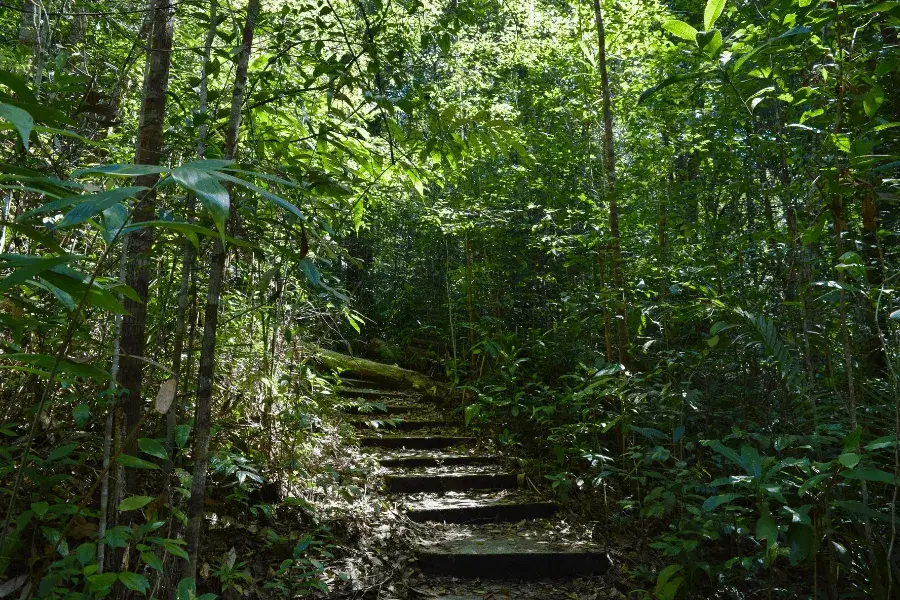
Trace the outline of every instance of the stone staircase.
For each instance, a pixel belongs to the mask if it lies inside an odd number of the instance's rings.
[[[424,586],[409,598],[439,598],[461,600],[484,598],[581,597],[570,593],[508,592],[513,595],[488,595],[481,580],[506,580],[505,590],[513,589],[508,583],[550,579],[558,582],[546,590],[562,590],[566,579],[601,575],[610,566],[606,553],[590,540],[590,533],[574,531],[558,514],[558,506],[526,488],[525,476],[507,467],[501,457],[467,435],[459,418],[448,409],[416,392],[391,390],[374,381],[343,379],[339,394],[360,404],[348,408],[348,418],[362,431],[361,446],[377,458],[387,491],[400,499],[412,521],[429,524],[419,542],[417,567],[423,582],[450,581],[451,585]],[[476,581],[474,589],[463,582]]]

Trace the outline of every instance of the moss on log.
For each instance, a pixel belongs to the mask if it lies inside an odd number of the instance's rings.
[[[336,352],[318,347],[309,347],[309,358],[317,365],[337,371],[343,376],[374,380],[394,388],[403,389],[414,389],[441,398],[451,397],[451,390],[447,385],[414,371],[397,366],[349,356]]]

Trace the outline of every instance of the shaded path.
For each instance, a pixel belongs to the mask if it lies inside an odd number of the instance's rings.
[[[525,477],[509,467],[501,456],[463,431],[462,423],[452,410],[418,392],[392,390],[371,379],[344,379],[340,393],[361,403],[350,418],[363,432],[361,445],[378,459],[387,492],[396,495],[412,521],[427,524],[418,543],[418,584],[410,593],[410,598],[440,598],[462,600],[481,598],[610,598],[599,591],[590,596],[574,595],[568,590],[584,588],[584,580],[577,584],[571,580],[591,576],[590,586],[596,590],[600,581],[593,578],[607,571],[609,564],[606,553],[583,531],[575,531],[559,515],[559,507],[525,488]],[[494,585],[480,580],[499,580]]]

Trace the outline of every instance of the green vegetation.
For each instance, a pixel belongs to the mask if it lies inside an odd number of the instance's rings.
[[[375,568],[346,569],[348,547],[369,555],[383,510],[366,485],[366,460],[352,450],[353,432],[339,419],[333,376],[348,358],[319,348],[400,365],[447,383],[437,386],[410,371],[389,373],[412,387],[459,399],[465,425],[529,462],[529,476],[593,520],[640,541],[653,560],[627,565],[630,598],[895,598],[899,595],[900,280],[900,2],[865,0],[658,0],[555,2],[326,0],[134,1],[15,2],[0,5],[0,479],[0,597],[46,598],[157,597],[303,597],[341,588]],[[274,568],[259,574],[217,538],[209,517],[237,523]]]

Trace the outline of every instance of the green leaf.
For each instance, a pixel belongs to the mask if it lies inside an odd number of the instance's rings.
[[[866,517],[882,521],[892,522],[892,517],[890,513],[884,513],[871,508],[858,501],[834,501],[833,505],[846,511]]]
[[[698,47],[712,58],[716,57],[723,44],[722,32],[717,29],[710,32],[702,32],[697,34],[697,43]]]
[[[40,519],[46,514],[49,508],[49,503],[42,501],[38,502],[32,503],[30,508],[33,513]]]
[[[223,241],[225,234],[225,223],[229,216],[230,208],[230,200],[228,192],[218,181],[214,175],[207,171],[190,167],[183,166],[172,171],[171,176],[174,180],[189,191],[193,192],[210,213]]]
[[[639,105],[659,91],[670,86],[684,81],[688,81],[701,78],[713,73],[710,71],[698,71],[696,72],[678,74],[667,78],[658,84],[644,91],[639,98],[638,103]]]
[[[52,229],[60,229],[82,223],[115,205],[119,204],[126,198],[133,197],[149,188],[141,186],[134,186],[114,189],[87,196],[80,196],[79,204],[69,211],[61,221],[55,225]]]
[[[8,104],[0,103],[0,118],[10,122],[17,130],[21,138],[24,148],[28,151],[28,142],[33,126],[33,118],[28,112],[20,108]]]
[[[833,474],[829,472],[826,472],[815,475],[803,483],[798,490],[798,496],[802,496],[809,490],[816,487],[820,483],[825,479]]]
[[[187,552],[178,544],[176,540],[166,539],[163,544],[163,545],[167,552],[168,552],[174,556],[187,560],[188,558]]]
[[[153,552],[146,551],[148,552],[142,552],[140,556],[143,562],[155,570],[161,573],[164,572],[164,566],[160,558]]]
[[[176,427],[175,432],[175,439],[176,445],[180,448],[184,448],[188,440],[190,433],[192,427],[188,424],[181,424]]]
[[[122,572],[117,575],[119,580],[129,589],[144,594],[149,590],[149,582],[143,576],[136,573],[126,572]]]
[[[703,503],[702,508],[704,511],[711,512],[721,505],[731,503],[732,501],[743,497],[741,494],[731,493],[708,497]]]
[[[135,468],[152,469],[158,470],[160,467],[155,464],[133,456],[122,454],[117,457],[116,461],[123,466]]]
[[[76,170],[73,174],[74,178],[89,174],[97,174],[113,176],[121,176],[126,177],[165,173],[171,170],[167,167],[163,167],[154,165],[132,164],[113,164],[94,167],[90,167]]]
[[[15,270],[9,275],[0,281],[0,291],[3,291],[15,285],[22,284],[38,275],[55,267],[66,264],[80,257],[70,254],[62,254],[64,255],[42,257],[26,255],[0,255],[0,260],[11,257],[15,257],[20,259],[18,263],[23,265]],[[17,261],[13,259],[5,260],[6,264],[0,263],[0,267],[6,268],[16,265]]]
[[[892,473],[877,469],[861,468],[842,472],[843,476],[848,479],[862,480],[892,484],[894,483],[894,474]]]
[[[841,454],[838,458],[839,463],[845,467],[851,469],[855,467],[860,461],[860,457],[858,454],[850,452],[852,453],[845,453]]]
[[[708,0],[704,12],[704,27],[707,31],[711,29],[722,13],[725,6],[725,0]]]
[[[82,403],[77,405],[73,408],[73,417],[75,420],[76,424],[79,428],[83,428],[85,424],[86,424],[90,417],[90,407],[86,404]]]
[[[778,527],[771,514],[768,505],[764,503],[761,508],[761,515],[757,523],[755,536],[757,540],[765,540],[770,548],[777,540],[778,534]]]
[[[883,88],[876,84],[864,95],[863,100],[864,111],[869,118],[873,118],[884,101],[885,99],[885,93]]]
[[[119,505],[117,509],[121,512],[124,512],[141,509],[152,501],[152,497],[146,496],[133,496],[123,500]]]
[[[696,41],[698,32],[694,27],[680,20],[670,20],[663,23],[662,28],[682,39],[690,41]]]
[[[97,551],[97,547],[95,543],[82,543],[76,550],[76,558],[83,567],[96,559]]]
[[[305,216],[296,206],[273,193],[266,190],[246,181],[233,176],[218,172],[213,174],[219,179],[235,183],[253,191],[288,211],[302,221],[306,220]]]
[[[717,440],[702,440],[701,444],[710,448],[723,455],[736,465],[743,467],[744,465],[741,459],[735,451],[729,448]]]
[[[321,274],[313,262],[307,258],[303,258],[298,264],[303,273],[314,287],[319,287],[321,284]]]
[[[132,537],[132,531],[130,527],[120,525],[112,528],[108,529],[103,539],[108,546],[115,548],[122,548],[127,547]]]
[[[168,455],[163,445],[158,440],[147,438],[142,438],[138,440],[138,445],[141,450],[147,454],[164,460],[168,460]]]
[[[78,444],[73,443],[71,444],[67,444],[57,448],[52,451],[47,458],[47,462],[50,462],[58,460],[67,456],[77,448]]]

